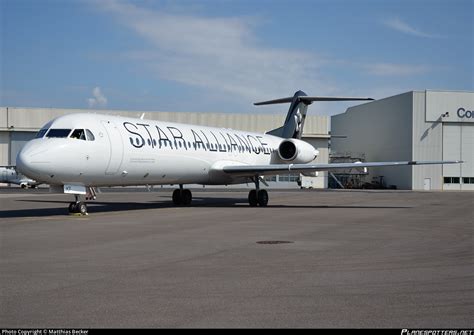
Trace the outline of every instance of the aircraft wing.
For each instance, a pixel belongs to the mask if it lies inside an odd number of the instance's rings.
[[[237,165],[225,166],[222,168],[223,172],[234,175],[246,176],[263,175],[271,175],[278,174],[283,172],[288,173],[298,173],[316,171],[326,171],[336,169],[358,168],[371,167],[394,166],[428,165],[433,164],[455,164],[462,163],[462,161],[399,161],[397,162],[366,162],[344,163],[320,164],[281,164],[259,165],[243,165],[239,166]]]

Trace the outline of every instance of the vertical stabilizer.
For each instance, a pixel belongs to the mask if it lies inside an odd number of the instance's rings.
[[[301,137],[307,110],[308,105],[299,98],[303,96],[308,96],[302,91],[297,91],[292,98],[285,98],[284,97],[285,101],[279,102],[270,102],[256,103],[256,105],[260,105],[274,103],[280,103],[289,102],[291,103],[283,126],[273,130],[266,132],[269,134],[280,137],[285,138],[295,138],[300,139]],[[278,101],[277,99],[272,101]]]

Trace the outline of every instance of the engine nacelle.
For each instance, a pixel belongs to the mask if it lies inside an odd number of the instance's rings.
[[[311,162],[316,158],[319,153],[320,152],[308,143],[304,141],[296,139],[286,139],[281,142],[278,149],[278,155],[281,160],[287,163],[294,163],[292,164],[302,163],[302,164]]]

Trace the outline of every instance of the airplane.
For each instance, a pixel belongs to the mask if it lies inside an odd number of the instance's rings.
[[[29,188],[36,188],[40,183],[37,182],[21,174],[16,171],[15,166],[0,166],[0,183],[7,183],[20,185],[20,187],[24,189]]]
[[[319,154],[318,150],[301,139],[308,106],[316,101],[341,101],[374,100],[370,98],[309,96],[298,90],[293,96],[256,103],[257,107],[263,105],[289,103],[290,105],[284,124],[263,134],[229,129],[131,118],[91,113],[81,113],[64,115],[50,121],[39,130],[35,139],[26,143],[17,156],[17,168],[22,173],[38,181],[51,185],[51,191],[74,195],[75,201],[69,204],[69,213],[87,215],[87,207],[82,198],[95,197],[94,187],[104,186],[159,185],[167,184],[180,186],[171,194],[174,205],[189,206],[192,201],[192,192],[182,186],[186,184],[219,185],[254,183],[256,187],[248,193],[248,205],[266,207],[269,200],[268,192],[260,186],[260,182],[265,183],[263,176],[290,173],[314,174],[315,172],[356,167],[361,168],[385,166],[398,166],[432,164],[453,164],[461,161],[413,161],[316,164],[311,163]]]

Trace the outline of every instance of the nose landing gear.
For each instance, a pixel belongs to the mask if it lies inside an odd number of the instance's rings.
[[[180,184],[180,188],[174,190],[172,196],[173,204],[178,206],[182,205],[183,206],[188,206],[191,204],[192,200],[192,194],[190,190],[188,189],[183,189],[183,186],[184,185]]]
[[[88,215],[86,203],[81,201],[80,200],[78,195],[75,195],[75,202],[72,202],[70,203],[68,208],[70,216],[71,215]]]

